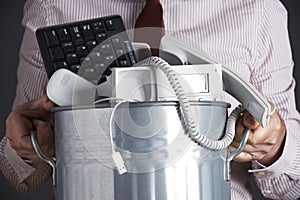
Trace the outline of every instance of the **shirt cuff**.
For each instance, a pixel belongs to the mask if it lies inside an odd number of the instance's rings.
[[[6,155],[7,159],[9,163],[17,174],[20,181],[21,182],[29,176],[35,171],[35,168],[34,168],[26,163],[21,157],[17,155],[16,151],[10,146],[9,140],[7,140],[4,148],[4,152]]]
[[[286,138],[283,152],[281,156],[276,162],[271,165],[267,167],[257,161],[252,161],[252,169],[247,171],[258,175],[257,178],[273,178],[281,174],[288,169],[296,153],[296,147],[295,149],[296,144],[296,140],[293,135],[289,134],[286,134]]]

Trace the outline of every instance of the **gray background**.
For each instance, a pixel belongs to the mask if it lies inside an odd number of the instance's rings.
[[[18,62],[18,53],[23,31],[21,23],[23,5],[24,1],[16,0],[11,0],[2,2],[0,8],[0,55],[2,72],[0,72],[0,103],[0,139],[5,135],[5,119],[9,113],[14,99],[16,82],[16,69]],[[292,45],[295,63],[294,75],[297,81],[300,83],[300,55],[299,57],[300,49],[299,37],[300,33],[300,27],[298,26],[297,19],[299,19],[299,8],[300,2],[296,0],[283,0],[282,2],[285,4],[289,12],[289,23],[291,43]],[[33,192],[22,194],[16,192],[3,177],[0,172],[0,200],[16,200],[20,199],[24,200],[43,199],[51,199],[52,188],[50,181],[49,181],[37,190]],[[296,90],[298,111],[300,108],[300,84],[298,84]],[[257,193],[254,199],[262,199],[259,193]]]

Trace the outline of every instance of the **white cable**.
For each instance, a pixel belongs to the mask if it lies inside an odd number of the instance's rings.
[[[190,104],[186,95],[179,81],[176,73],[171,67],[168,63],[161,58],[157,57],[150,57],[136,64],[135,66],[155,66],[162,70],[168,79],[179,101],[183,116],[183,121],[184,125],[187,129],[188,134],[193,141],[200,145],[209,149],[217,150],[227,148],[233,140],[235,133],[235,124],[238,117],[244,110],[242,107],[237,107],[230,115],[227,122],[226,131],[223,138],[219,141],[215,141],[208,138],[202,134],[197,131],[197,128],[192,110],[190,108]]]
[[[109,98],[105,98],[95,101],[94,104],[96,104],[105,101],[111,100],[115,100],[119,101],[114,107],[112,110],[110,117],[109,124],[109,132],[110,140],[112,151],[112,158],[114,163],[117,170],[120,175],[126,173],[127,173],[127,168],[126,168],[124,160],[120,152],[116,151],[115,148],[113,138],[112,129],[113,119],[116,111],[119,106],[124,103],[129,102],[133,102],[138,100],[126,100],[118,98],[111,97]]]
[[[113,119],[116,111],[119,106],[124,103],[132,102],[132,100],[122,100],[120,101],[116,104],[112,110],[110,117],[109,124],[109,130],[110,140],[113,154],[115,151],[116,153],[114,146],[113,138],[112,129]]]
[[[114,145],[112,130],[113,119],[116,111],[119,106],[124,103],[127,103],[135,101],[136,100],[123,100],[117,99],[119,100],[120,100],[114,107],[110,116],[109,125],[109,132],[111,145],[112,151],[112,157],[115,164],[117,170],[120,175],[125,173],[127,172],[127,168],[126,168],[124,160],[121,155],[120,152],[116,151]],[[111,99],[115,99],[117,98],[108,98]]]
[[[122,104],[132,102],[137,102],[137,100],[133,99],[126,100],[126,99],[110,98],[106,98],[106,100],[109,99],[116,100],[120,100],[114,107],[112,110],[110,117],[109,124],[109,130],[110,140],[113,154],[115,151],[116,153],[114,146],[113,138],[112,129],[113,119],[116,111],[118,107]]]
[[[109,132],[110,140],[112,151],[112,153],[115,153],[116,152],[114,146],[113,138],[112,129],[113,118],[116,110],[121,104],[126,102],[130,102],[132,100],[125,100],[120,98],[108,97],[110,98],[106,98],[100,99],[98,100],[93,102],[93,104],[97,104],[103,102],[103,101],[114,100],[119,101],[114,107],[110,116],[109,127]]]
[[[124,99],[112,97],[107,97],[109,98],[105,98],[94,101],[93,104],[97,104],[102,102],[104,101],[113,100],[117,100],[115,101],[119,100],[120,101]]]

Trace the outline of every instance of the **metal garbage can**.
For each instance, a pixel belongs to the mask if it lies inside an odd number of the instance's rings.
[[[109,129],[110,125],[110,116],[114,107],[109,103],[101,103],[96,105],[65,107],[54,108],[56,157],[54,169],[56,184],[57,200],[173,200],[215,200],[219,199],[226,200],[231,198],[230,182],[225,179],[227,150],[210,150],[202,147],[191,141],[185,133],[179,106],[177,102],[131,102],[119,106],[114,113],[112,130],[113,144],[110,139]],[[210,139],[219,140],[224,134],[226,125],[228,104],[224,102],[192,102],[191,106],[195,114],[199,131]],[[112,158],[112,144],[120,152],[124,160],[128,172],[121,175],[114,169]]]

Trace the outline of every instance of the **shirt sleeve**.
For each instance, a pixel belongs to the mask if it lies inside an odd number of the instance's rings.
[[[18,177],[18,180],[21,182],[33,173],[35,170],[33,167],[28,164],[18,156],[16,152],[10,145],[9,140],[6,140],[6,143],[4,140],[4,147],[3,151],[6,156],[8,162],[12,167],[16,173]]]
[[[257,49],[257,57],[251,78],[251,82],[261,91],[268,100],[274,103],[281,117],[284,121],[286,126],[286,139],[283,153],[280,158],[273,165],[266,167],[256,162],[252,162],[253,169],[249,171],[253,173],[258,186],[266,197],[274,199],[297,199],[300,195],[300,139],[299,135],[300,125],[300,117],[296,108],[295,95],[295,81],[293,77],[293,62],[289,38],[287,23],[287,11],[280,2],[276,0],[265,1],[264,9],[260,17],[260,26],[258,30]]]
[[[39,186],[47,181],[50,176],[51,172],[51,167],[47,164],[43,162],[37,164],[35,169],[27,164],[19,157],[15,153],[11,148],[8,141],[5,136],[0,143],[0,169],[5,177],[9,182],[17,191],[24,192],[28,192],[33,190]]]
[[[13,109],[24,103],[42,96],[45,94],[45,88],[48,80],[45,68],[41,56],[35,34],[36,27],[26,21],[26,18],[30,13],[26,12],[26,6],[32,6],[32,1],[28,1],[25,5],[25,16],[23,20],[23,24],[25,28],[22,43],[20,48],[18,69],[17,70],[17,78],[18,82],[16,90],[16,97],[13,105]],[[0,144],[0,168],[3,174],[15,189],[19,191],[25,192],[33,190],[43,183],[50,177],[51,171],[51,167],[44,162],[34,166],[34,168],[25,163],[15,152],[10,146],[8,140],[4,137]],[[31,12],[32,16],[36,12]],[[33,19],[38,18],[33,16]]]
[[[27,27],[25,29],[20,51],[19,59],[19,63],[17,71],[17,78],[18,82],[16,90],[16,95],[13,107],[13,109],[17,107],[22,104],[34,99],[39,98],[45,94],[45,90],[48,79],[46,71],[43,62],[35,35],[35,30]]]

